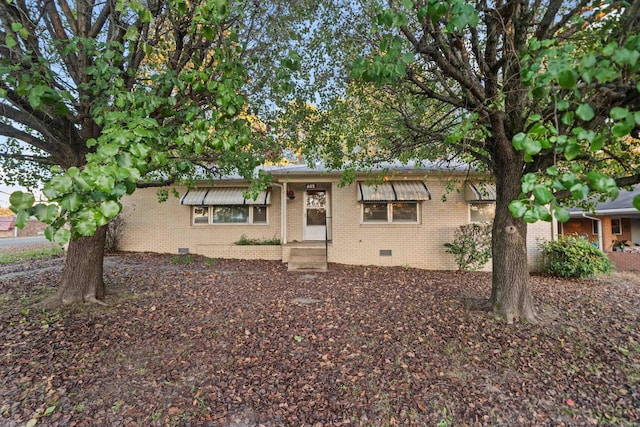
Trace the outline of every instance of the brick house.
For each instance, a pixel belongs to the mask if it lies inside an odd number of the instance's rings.
[[[640,270],[640,212],[633,205],[633,198],[640,194],[640,185],[636,185],[633,191],[621,190],[618,199],[597,203],[592,212],[577,208],[570,209],[571,219],[564,224],[558,223],[558,234],[567,235],[582,236],[608,254],[610,258],[619,269],[627,269]]]
[[[254,199],[245,198],[243,191],[249,183],[238,178],[225,178],[212,185],[208,182],[191,188],[173,187],[181,196],[162,203],[157,202],[156,188],[141,189],[123,199],[124,231],[118,249],[129,251],[150,251],[164,253],[193,253],[215,258],[268,259],[292,263],[301,251],[314,251],[329,262],[358,265],[408,266],[436,270],[456,270],[457,266],[452,255],[445,252],[444,243],[451,241],[456,228],[463,224],[491,219],[494,211],[495,189],[489,185],[481,185],[465,165],[444,168],[435,163],[418,167],[395,164],[387,168],[383,180],[373,184],[371,175],[359,174],[353,183],[341,186],[341,172],[326,170],[320,166],[292,165],[264,167],[273,177],[273,184]],[[537,254],[536,239],[551,239],[553,228],[548,222],[529,225],[528,238],[529,261],[532,268]],[[248,239],[279,240],[282,244],[241,246],[234,244],[243,236]],[[457,183],[451,192],[448,188],[453,178]]]

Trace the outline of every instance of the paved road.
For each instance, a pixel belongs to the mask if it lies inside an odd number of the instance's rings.
[[[27,246],[29,245],[44,244],[51,243],[43,236],[35,236],[33,237],[29,237],[7,238],[0,238],[0,248],[5,247]]]

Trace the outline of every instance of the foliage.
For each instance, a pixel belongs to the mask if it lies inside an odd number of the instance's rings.
[[[455,230],[453,242],[445,243],[446,252],[454,255],[457,264],[460,270],[467,271],[473,271],[484,267],[491,257],[491,223],[472,223],[462,225]]]
[[[568,220],[568,212],[563,203],[570,204],[592,195],[616,196],[619,187],[639,182],[640,151],[634,138],[638,136],[640,101],[640,36],[640,2],[600,1],[572,2],[568,1],[472,2],[464,0],[435,1],[405,0],[396,2],[363,2],[349,8],[350,18],[334,22],[328,31],[316,33],[343,50],[338,65],[344,57],[352,58],[351,79],[344,82],[347,89],[318,112],[307,112],[308,125],[289,128],[288,139],[302,145],[309,156],[328,157],[331,167],[370,168],[385,159],[454,160],[465,162],[473,170],[491,174],[497,189],[493,266],[492,304],[511,321],[517,316],[536,321],[529,287],[526,251],[527,223],[542,220]],[[327,62],[327,51],[317,54],[311,48],[306,54]],[[360,120],[361,111],[374,111],[366,120]],[[352,33],[351,27],[366,29],[366,33]],[[334,5],[340,1],[325,0],[325,4]],[[330,80],[326,85],[336,87],[335,80]],[[369,27],[360,25],[369,18]]]
[[[255,245],[280,245],[281,243],[280,239],[276,237],[269,239],[249,238],[243,234],[238,241],[233,244],[242,246]]]
[[[133,192],[141,180],[148,185],[160,185],[194,178],[199,170],[202,178],[235,171],[250,178],[256,164],[260,163],[263,138],[255,135],[246,118],[246,97],[241,90],[248,78],[239,57],[242,52],[237,33],[229,24],[233,19],[230,4],[223,0],[206,0],[191,2],[165,0],[147,5],[139,2],[81,2],[71,4],[76,9],[70,12],[66,3],[51,2],[41,11],[33,5],[20,2],[2,2],[0,24],[4,31],[0,40],[1,112],[0,135],[5,136],[0,152],[4,170],[37,165],[45,168],[43,193],[52,204],[35,203],[32,194],[15,192],[10,200],[21,227],[31,214],[49,225],[46,234],[49,239],[60,243],[92,234],[121,211],[120,197]],[[82,25],[77,24],[75,16],[90,16],[89,21]],[[71,230],[62,226],[71,223]]]
[[[116,217],[109,221],[107,228],[106,236],[105,241],[105,251],[109,252],[113,252],[117,251],[122,237],[124,232],[125,224],[124,218],[120,215],[116,216]]]
[[[58,246],[56,247],[33,249],[17,252],[0,254],[0,264],[28,261],[41,259],[45,259],[59,257],[64,255],[62,248]]]
[[[572,277],[587,278],[611,272],[612,268],[611,262],[605,253],[593,245],[587,239],[580,237],[564,236],[555,241],[547,241],[539,242],[539,246],[542,252],[541,264],[544,272],[553,275],[567,278]]]

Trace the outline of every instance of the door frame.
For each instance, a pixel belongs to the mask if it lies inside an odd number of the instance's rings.
[[[303,207],[302,211],[303,241],[325,241],[326,236],[325,233],[326,227],[328,226],[327,222],[329,217],[330,207],[330,195],[327,188],[305,188],[303,199]],[[308,191],[323,191],[325,194],[325,226],[310,226],[316,228],[311,230],[307,225],[307,195]]]

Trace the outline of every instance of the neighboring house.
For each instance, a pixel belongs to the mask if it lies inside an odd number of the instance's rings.
[[[30,236],[43,235],[47,225],[39,221],[33,217],[29,220],[23,229],[15,227],[16,216],[9,216],[7,217],[0,217],[0,238],[15,237],[25,237]]]
[[[393,165],[379,184],[371,182],[373,175],[358,174],[354,183],[342,186],[339,182],[343,173],[301,165],[274,166],[265,168],[273,177],[273,184],[253,200],[245,198],[243,192],[248,183],[240,179],[230,178],[192,188],[174,187],[180,195],[179,199],[171,198],[162,204],[157,202],[156,188],[138,189],[134,194],[123,199],[124,230],[119,249],[129,251],[149,251],[165,253],[193,253],[215,258],[268,259],[290,262],[302,248],[319,251],[329,262],[359,265],[411,266],[425,269],[448,270],[457,269],[453,256],[445,252],[444,243],[451,241],[457,227],[470,222],[487,220],[493,218],[495,190],[491,185],[480,185],[464,165],[446,169],[435,163],[420,167]],[[536,238],[551,239],[553,227],[548,222],[529,225],[528,239],[529,259],[532,268],[537,253]],[[240,246],[234,244],[243,236],[249,239],[280,240],[282,244],[275,246]],[[446,189],[451,178],[458,182],[453,192]]]
[[[15,237],[17,236],[16,231],[17,233],[17,229],[15,226],[15,216],[9,216],[5,217],[0,217],[0,238]]]
[[[625,268],[640,269],[640,212],[633,205],[633,198],[640,194],[640,185],[636,185],[633,191],[621,190],[618,198],[597,204],[592,212],[577,208],[570,209],[571,219],[564,224],[559,223],[559,234],[568,235],[582,236],[607,253],[618,268]]]

